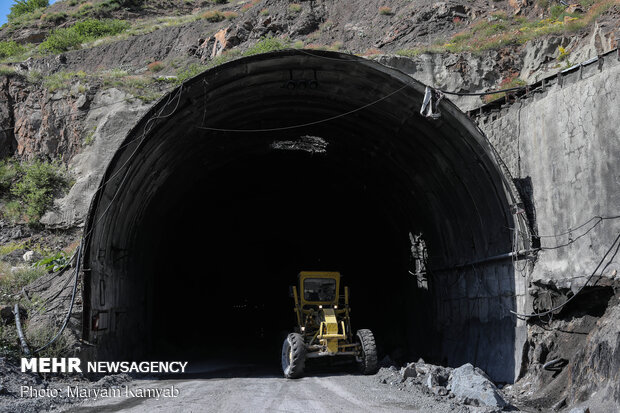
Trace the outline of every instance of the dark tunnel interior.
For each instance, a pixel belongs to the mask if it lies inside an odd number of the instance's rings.
[[[345,165],[335,163],[322,153],[276,150],[260,159],[234,163],[216,172],[194,177],[188,192],[168,207],[180,219],[168,220],[156,236],[161,252],[155,252],[154,256],[184,257],[180,259],[163,260],[161,268],[155,269],[154,302],[167,304],[155,307],[154,324],[157,337],[153,351],[162,351],[161,357],[177,357],[181,354],[204,358],[227,351],[230,358],[240,354],[253,360],[278,358],[282,341],[294,325],[293,301],[287,286],[297,283],[297,274],[302,270],[334,270],[343,273],[343,283],[351,289],[353,328],[369,328],[376,332],[382,352],[388,354],[410,351],[419,355],[422,349],[416,348],[415,331],[424,331],[423,321],[430,319],[426,309],[413,299],[413,276],[408,273],[410,256],[409,224],[395,222],[385,204],[385,194],[365,188],[364,182],[357,181]],[[209,338],[211,330],[226,338],[226,349],[222,349],[222,341]],[[413,306],[418,314],[416,326],[406,319]],[[170,285],[170,277],[184,278],[183,282]],[[204,328],[196,328],[196,320],[205,320]],[[196,343],[189,352],[187,343]],[[172,309],[180,309],[181,317]]]
[[[375,333],[380,353],[400,362],[418,358],[453,365],[470,361],[486,370],[495,380],[510,381],[514,379],[517,321],[509,311],[518,308],[514,271],[511,259],[488,262],[484,259],[513,250],[511,205],[517,203],[479,130],[451,103],[444,101],[436,108],[442,113],[438,120],[419,115],[425,87],[401,73],[373,62],[340,53],[285,51],[238,60],[199,75],[161,101],[132,130],[110,164],[88,216],[85,264],[83,337],[96,344],[85,357],[96,359],[203,359],[225,357],[254,362],[277,363],[284,337],[294,326],[293,304],[288,287],[296,283],[300,270],[340,271],[351,290],[352,328],[370,328]],[[424,239],[425,259],[412,250],[412,239]],[[301,87],[309,77],[317,82],[313,88]],[[425,271],[416,274],[423,260]],[[474,267],[462,264],[482,262]]]

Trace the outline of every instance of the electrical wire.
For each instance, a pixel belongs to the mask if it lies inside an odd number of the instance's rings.
[[[64,331],[68,323],[71,316],[74,305],[79,280],[79,276],[81,261],[81,256],[83,245],[83,238],[76,256],[75,275],[73,288],[70,302],[68,310],[63,323],[61,327],[55,336],[46,344],[33,351],[34,353],[38,353],[45,349],[55,342],[61,335]]]
[[[79,248],[74,255],[76,259],[74,283],[71,296],[69,307],[63,323],[56,335],[45,345],[35,350],[34,353],[38,353],[51,345],[61,336],[68,324],[74,306],[79,280],[79,275],[81,263],[81,258],[84,242],[91,234],[94,228],[107,213],[119,192],[128,175],[126,173],[116,191],[107,207],[94,225],[87,233],[83,235]],[[175,112],[178,107],[183,87],[181,85],[177,92],[178,98],[174,109],[168,114],[162,117],[162,114],[171,101],[172,97],[169,97],[168,101],[161,109],[158,113],[145,122],[142,136],[138,140],[138,145],[127,160],[119,169],[117,172],[122,170],[136,154],[146,136],[150,131],[155,120],[165,118],[170,116]],[[118,173],[114,173],[111,177],[103,182],[100,186],[101,188],[111,181]],[[150,123],[151,128],[148,127]]]
[[[611,264],[618,253],[620,249],[620,243],[617,242],[620,240],[620,231],[612,243],[612,244],[598,264],[592,273],[578,291],[563,303],[557,306],[543,312],[538,313],[526,314],[522,314],[511,310],[510,312],[518,317],[527,318],[544,316],[545,315],[554,313],[556,311],[561,309],[583,291],[590,281],[595,275],[598,270],[606,259],[610,252],[616,247],[615,251],[612,255],[609,262],[603,269],[603,271]]]
[[[365,109],[387,99],[397,93],[410,86],[406,83],[405,85],[378,99],[355,109],[333,116],[319,120],[295,125],[274,128],[252,129],[237,129],[219,128],[199,126],[195,128],[206,130],[221,132],[238,132],[242,133],[244,132],[248,133],[271,132],[288,130],[311,126],[331,121],[343,117],[347,116]]]
[[[541,245],[538,250],[554,250],[562,248],[570,245],[574,243],[578,240],[582,238],[589,233],[595,228],[602,222],[606,220],[611,220],[620,219],[620,216],[595,216],[590,219],[577,227],[558,234],[552,235],[540,235],[534,234],[535,237],[540,238],[558,238],[567,235],[572,235],[573,231],[577,230],[582,228],[592,221],[596,220],[595,224],[588,228],[584,233],[579,235],[575,237],[570,237],[566,243],[558,244],[551,246],[545,246]],[[511,228],[509,229],[513,230],[520,231],[519,229]]]

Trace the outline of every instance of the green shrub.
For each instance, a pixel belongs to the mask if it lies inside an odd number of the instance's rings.
[[[5,65],[0,65],[0,76],[4,76],[11,75],[16,73],[16,71],[13,67]]]
[[[0,196],[11,201],[4,205],[3,214],[16,221],[24,216],[29,223],[37,222],[43,214],[53,203],[54,197],[65,191],[70,185],[62,167],[57,163],[46,162],[37,160],[29,163],[13,163],[11,167],[5,166],[5,172],[3,180],[3,190]],[[7,194],[7,184],[9,189]]]
[[[288,43],[280,39],[275,38],[271,37],[263,37],[260,41],[250,48],[243,53],[244,56],[249,56],[283,49],[288,47]]]
[[[181,83],[188,79],[189,79],[201,73],[207,69],[207,68],[199,64],[193,63],[186,68],[182,70],[177,73],[177,82]]]
[[[70,258],[65,252],[61,251],[55,254],[51,255],[40,260],[34,263],[33,267],[45,269],[46,272],[55,272],[59,271],[64,268],[70,263]]]
[[[70,27],[54,30],[40,46],[41,50],[54,53],[58,53],[79,47],[82,43],[94,40],[101,37],[115,35],[124,31],[130,27],[130,24],[124,20],[110,19],[99,20],[95,19],[89,19],[77,23]]]
[[[379,10],[378,9],[380,15],[392,15],[393,13],[392,9],[390,7],[384,6],[382,7],[380,7]]]
[[[210,22],[217,22],[221,21],[225,19],[225,17],[223,13],[217,10],[210,10],[212,11],[207,11],[201,15],[202,18]]]
[[[3,261],[0,267],[0,292],[3,294],[14,294],[19,293],[22,288],[48,272],[42,267],[38,267],[30,266],[13,268],[9,265],[7,265]]]
[[[159,61],[155,61],[147,65],[148,70],[152,72],[158,72],[164,69],[165,65],[163,62]]]
[[[5,58],[15,56],[24,53],[27,49],[14,41],[0,41],[0,58]]]
[[[45,52],[60,53],[80,46],[85,39],[74,30],[68,28],[66,29],[57,29],[52,32],[44,42],[39,46],[41,50]]]
[[[50,323],[33,330],[29,330],[26,338],[31,348],[34,349],[39,348],[49,343],[54,338],[57,333],[59,326],[55,326]],[[74,355],[74,351],[67,337],[67,332],[59,337],[56,341],[36,355],[40,357],[49,357],[54,358],[71,356]]]
[[[288,8],[289,12],[294,13],[298,13],[302,11],[302,7],[301,5],[296,3],[291,3]]]
[[[75,32],[89,40],[112,35],[115,35],[124,31],[130,27],[129,22],[123,20],[113,19],[100,20],[92,19],[88,19],[77,23],[68,29],[74,30]]]
[[[552,18],[556,20],[559,20],[566,8],[565,6],[561,5],[552,5],[550,9],[550,13]]]
[[[7,16],[9,22],[13,22],[17,18],[28,13],[30,13],[40,8],[44,8],[49,6],[49,0],[15,0],[15,3],[10,7],[10,12]]]
[[[4,160],[6,161],[0,161],[0,199],[10,194],[10,189],[12,184],[16,177],[17,173],[17,168],[16,163]]]

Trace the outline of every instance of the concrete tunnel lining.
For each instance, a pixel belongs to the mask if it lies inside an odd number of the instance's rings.
[[[355,247],[377,272],[383,261],[389,274],[380,274],[382,301],[398,301],[383,314],[377,302],[352,301],[361,318],[386,334],[384,353],[428,357],[453,366],[468,361],[485,369],[494,380],[513,382],[520,354],[517,321],[509,312],[523,306],[518,298],[524,282],[509,259],[460,268],[453,267],[511,251],[514,219],[510,208],[517,198],[507,185],[484,137],[477,127],[449,101],[440,101],[441,118],[434,120],[419,115],[425,86],[404,74],[368,60],[342,53],[288,50],[243,58],[214,68],[184,83],[154,106],[129,133],[110,164],[93,201],[86,226],[83,336],[96,345],[85,357],[101,359],[137,359],[152,354],[153,339],[164,326],[158,324],[167,286],[181,284],[186,277],[199,280],[194,291],[169,289],[191,298],[165,302],[169,311],[200,300],[200,292],[214,288],[209,276],[221,283],[228,273],[209,273],[208,264],[182,265],[185,274],[164,274],[162,258],[169,251],[182,252],[174,238],[182,237],[201,258],[213,251],[212,263],[228,254],[215,239],[203,241],[195,232],[216,234],[243,251],[264,247],[249,243],[246,229],[228,230],[237,220],[265,235],[264,244],[285,247],[291,228],[303,229],[297,251],[300,261],[317,269],[339,270],[338,265],[364,274],[346,273],[354,295],[371,300],[377,277],[355,263]],[[272,260],[269,268],[258,268],[252,277],[269,279],[269,289],[283,295],[278,315],[292,328],[285,288],[294,282],[296,271],[293,262],[279,275],[277,258]],[[420,286],[410,274],[409,235],[422,233],[428,249],[428,286]],[[347,243],[326,242],[324,232],[341,226],[342,232],[328,235]],[[330,208],[311,209],[306,204],[333,199]],[[237,284],[253,283],[245,272],[237,274]],[[226,318],[228,300],[216,301]],[[190,220],[205,211],[218,216]],[[270,227],[256,223],[268,214]],[[271,211],[282,209],[286,222]],[[348,259],[339,263],[337,249]],[[173,337],[158,336],[158,340],[171,341]],[[324,230],[322,235],[313,234],[313,228]],[[228,286],[217,284],[223,295]],[[224,129],[265,131],[232,132]]]

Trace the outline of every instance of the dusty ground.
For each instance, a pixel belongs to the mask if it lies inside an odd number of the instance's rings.
[[[129,389],[146,388],[179,388],[178,398],[107,398],[64,407],[55,411],[72,412],[237,412],[245,411],[260,412],[322,412],[326,411],[343,412],[434,412],[438,413],[459,412],[493,412],[497,409],[466,406],[449,397],[435,396],[421,386],[408,387],[402,390],[394,386],[379,383],[375,376],[364,376],[349,372],[344,373],[333,369],[317,371],[297,380],[285,380],[277,369],[263,366],[229,366],[216,368],[205,365],[195,365],[191,374],[181,378],[156,380],[141,379],[132,381],[129,385]]]

